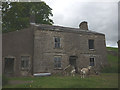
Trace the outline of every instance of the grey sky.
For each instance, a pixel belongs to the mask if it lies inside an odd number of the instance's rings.
[[[113,0],[101,0],[99,3],[98,0],[89,0],[89,3],[88,0],[55,0],[42,0],[45,1],[52,9],[53,17],[50,17],[53,19],[54,23],[54,25],[57,25],[69,27],[73,27],[78,28],[79,23],[85,20],[86,21],[88,22],[89,29],[93,31],[98,31],[96,32],[104,33],[106,36],[106,45],[109,46],[117,47],[118,35],[118,0],[114,0],[114,3]]]

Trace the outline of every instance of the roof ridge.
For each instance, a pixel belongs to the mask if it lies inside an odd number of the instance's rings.
[[[67,27],[54,25],[42,24],[35,24],[33,25],[38,27],[38,29],[46,30],[57,31],[63,31],[72,32],[70,31],[75,32],[79,32],[83,33],[81,32],[88,33],[92,33],[90,34],[94,33],[92,34],[98,34],[105,35],[101,33],[100,33],[90,30],[85,30],[78,28]]]

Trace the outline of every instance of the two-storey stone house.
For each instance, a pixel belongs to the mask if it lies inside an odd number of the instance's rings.
[[[3,73],[7,75],[18,76],[24,76],[33,75],[34,73],[47,72],[54,74],[55,73],[61,73],[64,68],[69,64],[73,65],[77,68],[88,67],[86,66],[90,65],[94,67],[98,70],[99,70],[106,65],[107,65],[106,48],[105,40],[105,36],[106,35],[89,30],[88,31],[87,22],[83,22],[80,24],[80,28],[72,28],[59,26],[47,25],[39,24],[41,25],[33,24],[28,28],[22,30],[11,32],[4,34],[3,35],[3,40],[2,44],[3,48],[2,52],[3,54]]]

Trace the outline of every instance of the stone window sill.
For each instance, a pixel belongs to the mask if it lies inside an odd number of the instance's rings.
[[[54,48],[52,49],[58,50],[62,50],[64,48]]]
[[[30,69],[27,68],[22,68],[21,71],[26,71]]]
[[[95,49],[88,49],[91,51],[95,51]]]
[[[54,49],[61,49],[63,47],[54,47]]]
[[[62,68],[54,68],[54,70],[62,70]]]

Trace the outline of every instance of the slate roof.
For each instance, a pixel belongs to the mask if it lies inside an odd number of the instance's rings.
[[[65,32],[77,33],[82,34],[93,34],[100,35],[104,35],[104,34],[93,31],[89,30],[83,30],[79,28],[63,27],[64,26],[62,26],[48,25],[44,24],[31,24],[36,27],[37,27],[37,30],[45,30],[52,31]]]

